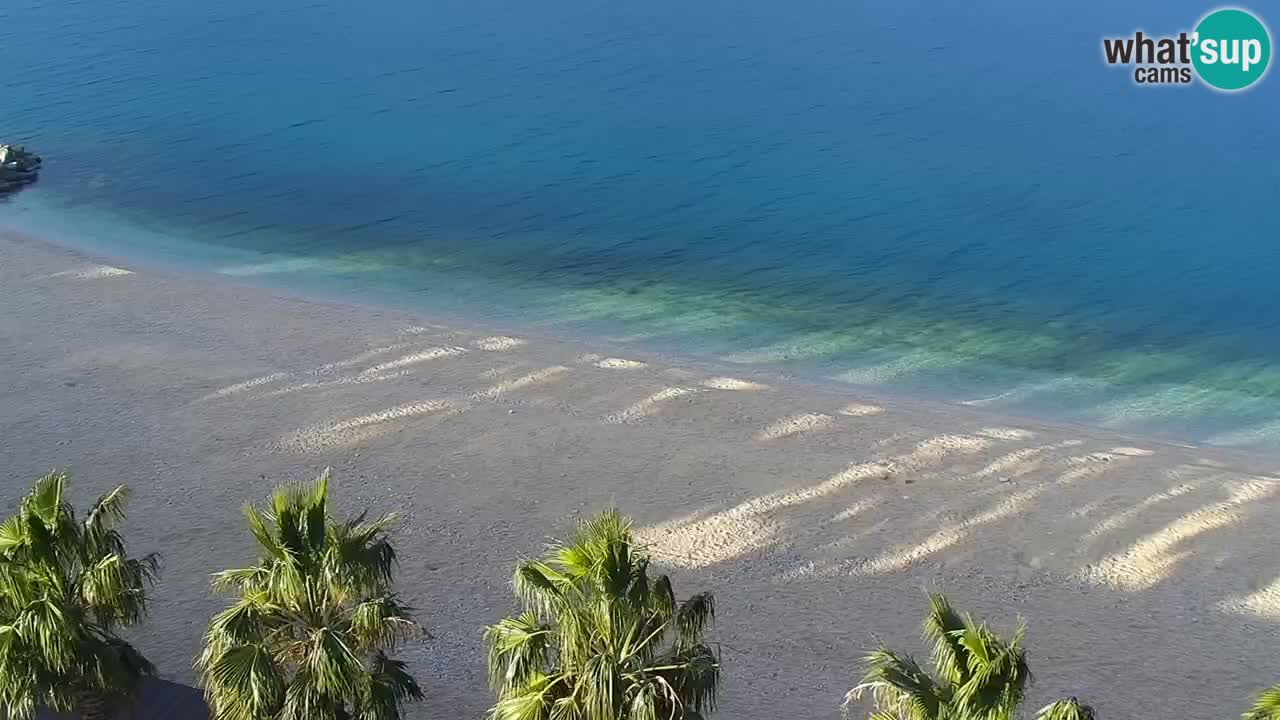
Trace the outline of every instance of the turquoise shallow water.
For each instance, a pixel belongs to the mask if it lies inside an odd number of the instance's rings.
[[[1188,30],[1210,5],[1150,0],[1092,6],[991,1],[967,4],[794,1],[504,4],[493,0],[220,2],[198,5],[154,0],[10,0],[0,7],[0,137],[28,142],[47,157],[40,185],[0,205],[0,224],[23,227],[109,254],[176,262],[256,280],[394,297],[406,304],[631,339],[641,345],[1035,414],[1232,445],[1280,446],[1280,330],[1276,284],[1280,81],[1274,74],[1248,93],[1226,97],[1201,87],[1139,88],[1101,60],[1101,36]]]

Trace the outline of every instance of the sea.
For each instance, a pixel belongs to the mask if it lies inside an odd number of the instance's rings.
[[[109,257],[530,328],[812,379],[1194,442],[1280,450],[1280,78],[1273,72],[1247,91],[1222,94],[1202,84],[1145,86],[1103,59],[1103,37],[1189,32],[1213,4],[1183,0],[1104,2],[781,0],[549,0],[272,0],[3,0],[0,4],[0,141],[24,143],[46,159],[39,183],[0,202],[0,224]]]

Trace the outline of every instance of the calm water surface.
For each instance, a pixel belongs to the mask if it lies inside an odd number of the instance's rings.
[[[1280,446],[1279,159],[1280,79],[1273,74],[1251,92],[1226,97],[1201,87],[1139,88],[1101,61],[1101,36],[1188,30],[1210,5],[1169,0],[1116,3],[866,2],[728,0],[629,3],[366,0],[186,3],[152,0],[8,0],[0,6],[0,137],[34,145],[48,161],[40,185],[0,206],[0,221],[125,257],[179,262],[261,281],[381,293],[419,307],[631,339],[643,346],[1043,415],[1233,445]]]

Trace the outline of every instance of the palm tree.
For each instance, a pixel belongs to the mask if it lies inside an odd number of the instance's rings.
[[[1243,715],[1243,720],[1280,720],[1280,684],[1265,690],[1259,695],[1250,711]]]
[[[147,613],[146,587],[155,581],[159,567],[155,554],[130,559],[117,526],[124,518],[127,491],[120,485],[98,499],[82,522],[77,520],[73,507],[63,497],[70,478],[63,472],[53,472],[39,479],[21,502],[18,513],[0,524],[0,704],[12,720],[28,720],[41,705],[63,712],[77,711],[84,720],[108,718],[116,704],[133,699],[143,676],[153,674],[154,668],[136,649],[117,635],[117,631],[137,625]]]
[[[278,488],[267,509],[245,508],[246,519],[263,555],[255,566],[221,572],[213,576],[214,589],[236,593],[235,603],[212,618],[205,636],[205,647],[196,662],[214,720],[398,720],[403,703],[423,697],[421,691],[402,663],[388,656],[400,643],[420,633],[419,627],[391,588],[396,555],[386,535],[394,515],[365,523],[365,514],[340,522],[330,515],[327,496],[330,474],[327,469],[311,486]]]
[[[1064,700],[1060,700],[1041,709],[1037,714],[1037,720],[1096,720],[1096,714],[1091,706],[1081,703],[1073,697]]]
[[[581,523],[567,542],[551,545],[543,559],[519,562],[514,575],[514,592],[527,610],[485,629],[489,676],[497,700],[489,715],[494,720],[699,720],[714,709],[720,664],[716,651],[703,640],[703,631],[714,620],[714,602],[711,593],[696,594],[678,606],[668,576],[649,577],[649,557],[634,544],[630,523],[613,510]]]
[[[942,595],[930,596],[930,611],[923,625],[923,638],[932,645],[931,657],[937,678],[932,677],[911,658],[881,647],[866,658],[867,670],[862,682],[847,695],[844,706],[847,714],[851,703],[869,692],[876,708],[871,718],[877,720],[1013,720],[1024,698],[1025,689],[1031,678],[1022,644],[1024,628],[1020,627],[1011,640],[1004,640],[984,624],[977,624],[971,617],[957,613]]]

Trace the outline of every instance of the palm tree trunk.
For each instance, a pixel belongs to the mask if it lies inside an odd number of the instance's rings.
[[[108,696],[99,690],[91,688],[84,688],[77,692],[76,708],[81,720],[112,720],[114,716],[114,704]]]

